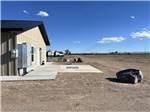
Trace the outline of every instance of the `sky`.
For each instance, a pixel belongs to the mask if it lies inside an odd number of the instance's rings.
[[[138,1],[131,2],[127,1],[122,2],[116,1],[109,1],[105,2],[99,1],[91,2],[75,1],[77,2],[69,1],[64,2],[40,1],[36,2],[32,1],[21,1],[23,2],[15,1],[11,2],[9,1],[1,2],[1,19],[6,20],[32,20],[43,21],[51,44],[51,46],[46,48],[53,50],[51,51],[58,50],[65,51],[63,50],[68,49],[72,52],[112,52],[116,51],[123,52],[137,52],[150,51],[150,2],[142,1],[138,2]]]

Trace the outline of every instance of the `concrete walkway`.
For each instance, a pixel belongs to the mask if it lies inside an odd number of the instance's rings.
[[[0,80],[2,81],[13,80],[44,80],[55,79],[59,71],[60,74],[61,73],[73,72],[74,73],[78,72],[79,74],[79,72],[82,73],[103,73],[103,72],[96,68],[90,65],[60,65],[46,64],[48,65],[39,66],[34,69],[34,70],[23,76],[0,76]]]
[[[57,75],[57,69],[54,69],[59,67],[57,66],[48,67],[50,66],[48,65],[42,65],[44,66],[40,66],[36,67],[33,71],[31,71],[27,74],[23,76],[0,76],[0,81],[4,81],[19,80],[46,80],[55,79]]]

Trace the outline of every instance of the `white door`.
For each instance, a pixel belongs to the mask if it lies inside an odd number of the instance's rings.
[[[42,50],[43,49],[39,48],[39,58],[40,66],[42,63]]]
[[[40,65],[39,58],[39,49],[35,50],[37,51],[37,63],[35,63],[39,66]]]
[[[37,65],[41,65],[42,61],[42,50],[43,49],[39,48],[37,50]]]

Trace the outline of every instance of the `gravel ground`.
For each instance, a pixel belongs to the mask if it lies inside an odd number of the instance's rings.
[[[1,82],[1,111],[4,112],[121,112],[150,112],[150,69],[149,71],[150,65],[150,56],[146,55],[89,55],[87,56],[80,56],[83,60],[85,64],[89,64],[94,66],[98,68],[104,72],[103,74],[93,73],[58,73],[56,80],[38,81],[19,81]],[[144,75],[144,79],[141,83],[136,85],[132,84],[119,83],[115,81],[115,73],[119,70],[127,68],[136,68],[142,70]]]

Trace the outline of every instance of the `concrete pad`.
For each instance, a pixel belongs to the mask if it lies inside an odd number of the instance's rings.
[[[30,76],[25,76],[27,75],[23,76],[0,76],[0,81],[7,81],[20,80],[46,80],[55,79],[56,75],[55,76],[53,75],[54,76],[44,75],[36,75],[32,76],[34,75]]]
[[[90,65],[60,65],[60,69],[61,68],[59,72],[64,72],[62,73],[69,72],[79,72],[84,73],[82,72],[89,73],[103,73],[103,72],[96,68]]]
[[[57,75],[57,70],[53,68],[57,67],[56,66],[50,67],[46,65],[42,66],[40,66],[36,67],[33,71],[31,71],[27,74],[23,76],[0,76],[0,81],[4,81],[19,80],[46,80],[55,79]]]
[[[58,72],[63,73],[67,73],[71,72],[76,73],[103,73],[102,71],[90,65],[52,65],[48,64],[48,65],[39,66],[34,69],[34,70],[23,76],[0,76],[0,81],[4,81],[19,80],[46,80],[55,79],[58,73]]]

